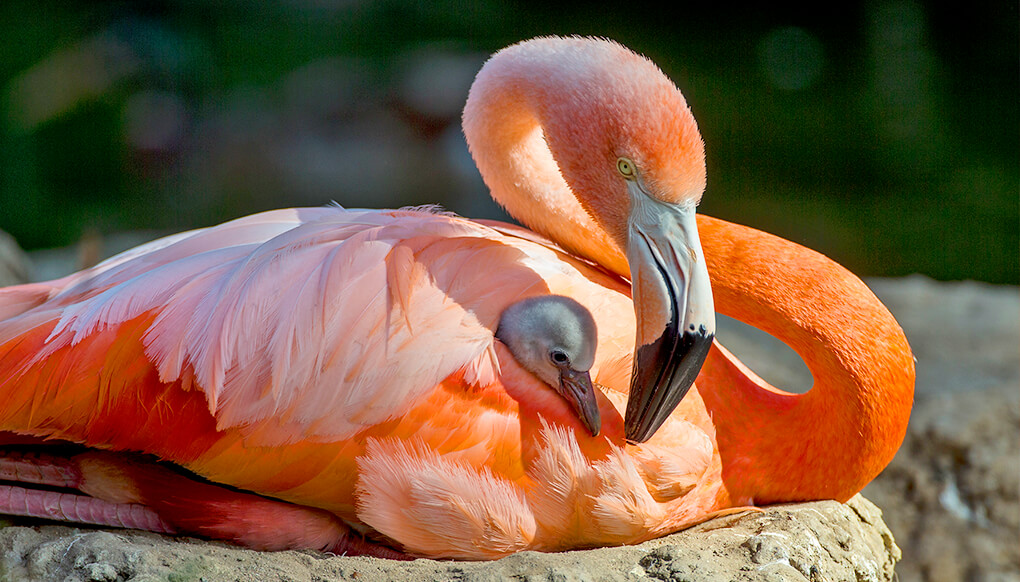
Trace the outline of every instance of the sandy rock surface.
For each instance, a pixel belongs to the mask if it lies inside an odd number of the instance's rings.
[[[326,556],[312,552],[260,553],[211,542],[130,531],[16,524],[0,529],[0,580],[132,581],[333,580],[684,580],[867,581],[892,580],[900,551],[876,507],[860,496],[845,505],[829,501],[769,508],[762,512],[717,519],[680,533],[637,546],[552,554],[525,552],[494,562],[387,561],[370,558]],[[1020,548],[1016,535],[1020,522],[1017,498],[1020,477],[1020,296],[1015,288],[966,283],[935,283],[920,276],[903,279],[868,281],[902,323],[918,360],[918,382],[915,407],[905,445],[889,468],[864,493],[878,503],[904,552],[896,573],[903,582],[954,580],[1020,582]],[[770,382],[796,390],[806,390],[811,377],[792,350],[732,320],[720,323],[719,338]]]
[[[917,359],[918,381],[913,412],[905,443],[889,467],[863,493],[883,508],[885,517],[905,555],[897,570],[901,582],[1020,582],[1020,356],[1020,295],[1016,287],[999,287],[970,282],[936,284],[922,277],[872,282],[872,287],[898,318],[907,333]]]
[[[61,580],[66,582],[145,581],[228,581],[273,580],[290,581],[347,580],[365,582],[396,580],[526,581],[643,580],[721,580],[750,581],[851,580],[873,582],[892,580],[894,565],[899,553],[877,507],[858,495],[846,505],[830,501],[773,507],[763,512],[717,519],[692,529],[637,546],[550,554],[524,552],[493,562],[445,562],[421,559],[408,563],[361,557],[330,557],[312,552],[263,553],[200,540],[167,538],[143,532],[86,530],[61,526],[11,527],[0,530],[0,579],[21,580]]]

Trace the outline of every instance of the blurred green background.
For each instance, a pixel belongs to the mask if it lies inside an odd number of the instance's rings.
[[[346,206],[386,207],[435,202],[467,216],[499,217],[467,155],[457,118],[471,80],[486,55],[512,42],[542,34],[587,34],[611,37],[652,58],[684,90],[707,143],[709,182],[702,212],[757,227],[816,248],[864,276],[924,273],[934,278],[1018,283],[1018,257],[1018,136],[1018,16],[1016,3],[926,4],[901,0],[821,7],[815,13],[773,5],[744,11],[709,2],[663,12],[659,3],[572,2],[568,3],[332,0],[73,2],[6,0],[0,6],[3,57],[0,61],[0,225],[28,249],[73,244],[85,234],[141,229],[168,231],[199,227],[269,208],[338,202]]]

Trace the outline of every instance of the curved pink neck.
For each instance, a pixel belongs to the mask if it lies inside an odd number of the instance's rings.
[[[629,277],[629,269],[623,252],[601,224],[597,223],[582,206],[549,147],[550,132],[563,133],[568,125],[544,107],[543,103],[552,102],[568,71],[555,71],[556,62],[537,59],[514,59],[498,54],[479,74],[472,88],[464,111],[463,128],[473,157],[494,199],[523,224],[554,241],[570,253],[586,258],[624,277]],[[626,224],[626,210],[622,208],[619,223]],[[500,59],[498,66],[491,66],[496,59]]]
[[[804,395],[789,394],[768,386],[721,349],[713,349],[696,384],[716,425],[725,485],[735,503],[762,503],[831,498],[844,501],[859,491],[889,463],[904,437],[913,397],[914,363],[907,341],[895,319],[860,280],[825,256],[772,235],[705,217],[698,218],[718,311],[759,328],[784,341],[802,357],[815,378],[814,387]]]

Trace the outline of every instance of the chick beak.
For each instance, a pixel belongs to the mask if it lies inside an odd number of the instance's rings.
[[[565,366],[560,369],[558,393],[568,401],[592,436],[598,436],[601,429],[601,421],[600,412],[596,397],[595,390],[588,371],[578,371]]]

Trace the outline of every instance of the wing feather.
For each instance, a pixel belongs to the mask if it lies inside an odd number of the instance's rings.
[[[0,311],[14,315],[0,322],[0,344],[39,325],[53,325],[42,347],[12,370],[0,365],[0,383],[42,364],[60,350],[143,318],[149,322],[140,335],[148,366],[155,366],[160,382],[202,391],[219,430],[237,426],[253,444],[279,444],[301,440],[340,440],[406,412],[445,379],[459,372],[467,383],[489,384],[499,376],[492,336],[503,307],[524,296],[549,292],[548,282],[536,270],[528,252],[555,254],[553,250],[457,217],[421,211],[347,211],[336,207],[266,212],[211,228],[167,237],[109,259],[94,268],[33,289],[6,292],[7,306],[0,295]],[[62,375],[88,375],[97,361],[90,346],[90,356],[62,350],[67,362],[52,369],[51,390],[59,390]],[[111,386],[97,375],[97,395]]]

